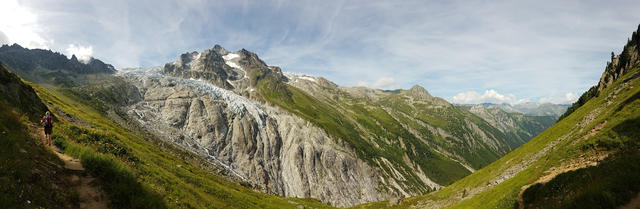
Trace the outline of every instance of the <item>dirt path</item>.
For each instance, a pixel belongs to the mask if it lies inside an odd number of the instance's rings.
[[[108,209],[108,198],[97,182],[96,179],[86,172],[80,160],[65,154],[55,146],[52,147],[46,146],[50,149],[64,162],[64,167],[68,172],[65,173],[66,177],[71,183],[78,194],[79,198],[79,208],[96,209]],[[45,136],[43,131],[40,127],[40,138],[45,146]]]

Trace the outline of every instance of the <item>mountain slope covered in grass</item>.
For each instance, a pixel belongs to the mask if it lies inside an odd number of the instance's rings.
[[[42,144],[38,130],[33,134],[33,124],[39,122],[40,117],[47,109],[30,86],[26,84],[17,76],[6,69],[4,65],[0,64],[0,95],[4,95],[0,99],[0,186],[0,208],[35,208],[39,207],[62,208],[78,207],[78,193],[72,189],[71,182],[66,179],[62,161]]]
[[[573,110],[557,123],[527,143],[484,168],[436,192],[421,196],[409,198],[397,207],[402,208],[614,208],[625,204],[640,192],[640,171],[637,165],[638,154],[640,150],[640,136],[637,131],[640,124],[640,64],[637,60],[633,63],[627,63],[622,71],[609,71],[609,66],[602,77],[616,77],[595,95]],[[638,57],[637,49],[632,41],[625,48],[624,54],[631,52],[630,57]],[[373,208],[386,206],[385,202],[361,205],[357,208]],[[613,76],[608,73],[624,72]],[[633,36],[637,37],[638,30]]]
[[[0,130],[2,154],[0,154],[2,178],[0,180],[1,187],[0,204],[2,208],[29,207],[76,208],[78,203],[78,194],[63,175],[62,162],[49,150],[44,148],[38,141],[39,134],[32,136],[29,132],[41,132],[39,126],[28,125],[36,122],[47,109],[44,103],[50,104],[49,108],[57,119],[54,128],[53,140],[66,153],[80,159],[87,170],[96,177],[106,192],[109,199],[110,207],[117,208],[293,208],[301,206],[309,208],[325,208],[330,207],[312,199],[284,198],[257,192],[236,181],[222,177],[218,168],[193,154],[164,143],[141,130],[133,128],[127,129],[107,117],[108,112],[96,110],[96,104],[76,96],[70,90],[46,85],[24,84],[15,74],[11,73],[2,66],[0,73],[0,92],[10,97],[1,97]]]
[[[104,181],[115,181],[110,176],[135,188],[132,193],[119,192],[118,185],[105,188],[114,205],[125,205],[139,199],[171,207],[174,199],[187,206],[201,207],[211,202],[237,207],[245,206],[244,196],[229,190],[229,200],[203,191],[226,186],[212,182],[190,182],[190,175],[158,172],[184,163],[170,157],[164,162],[145,167],[139,164],[159,161],[155,153],[140,151],[139,146],[154,145],[165,151],[194,159],[194,164],[233,182],[242,182],[242,186],[230,188],[252,190],[289,197],[312,198],[337,206],[347,206],[401,196],[421,195],[445,186],[485,166],[524,143],[551,124],[514,114],[507,114],[509,122],[496,123],[493,119],[483,118],[463,107],[455,106],[440,98],[431,96],[424,88],[417,86],[407,90],[390,91],[357,87],[341,87],[323,78],[285,73],[278,67],[268,66],[253,53],[246,50],[231,52],[219,46],[200,52],[185,53],[176,61],[154,68],[124,69],[114,74],[111,67],[96,60],[86,63],[46,50],[32,50],[13,45],[0,48],[0,59],[11,63],[38,85],[42,97],[53,106],[54,113],[61,117],[62,124],[56,127],[54,136],[61,148],[88,162],[99,162],[104,168],[97,167],[95,173],[110,173]],[[186,187],[195,188],[192,196],[167,192]],[[184,203],[196,196],[203,196],[203,203]],[[169,177],[175,182],[170,186],[156,180]]]
[[[54,139],[65,149],[68,145],[79,147],[75,154],[88,164],[87,167],[98,175],[104,175],[104,181],[124,181],[132,184],[120,184],[112,189],[110,197],[115,198],[112,202],[121,201],[114,207],[121,207],[138,203],[151,202],[161,207],[178,208],[204,208],[208,207],[231,208],[294,208],[299,205],[304,205],[308,207],[328,207],[314,200],[289,198],[283,198],[257,192],[238,183],[215,174],[216,168],[200,158],[173,146],[162,142],[141,130],[129,129],[123,127],[106,116],[107,112],[101,112],[88,105],[85,100],[78,97],[63,89],[57,90],[53,88],[46,89],[41,87],[38,90],[44,101],[51,103],[56,110],[56,115],[63,115],[64,120],[54,128]],[[137,205],[143,209],[149,205]],[[140,193],[130,193],[136,191]]]
[[[195,153],[224,168],[233,176],[245,180],[265,192],[288,196],[311,197],[339,206],[351,206],[359,203],[382,200],[397,196],[409,196],[423,194],[451,183],[490,163],[528,140],[550,124],[532,120],[516,120],[499,128],[465,109],[452,105],[441,98],[433,97],[422,87],[416,86],[408,90],[387,91],[357,87],[341,87],[323,78],[283,73],[280,68],[266,65],[257,55],[244,49],[234,52],[217,46],[202,52],[184,53],[177,61],[168,63],[161,67],[124,69],[107,81],[76,89],[76,94],[86,98],[94,96],[120,110],[126,118],[164,140]],[[541,128],[524,130],[531,122],[538,124]]]

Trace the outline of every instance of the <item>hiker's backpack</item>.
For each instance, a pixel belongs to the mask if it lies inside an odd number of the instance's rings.
[[[52,118],[51,116],[47,116],[46,118],[45,116],[45,127],[52,127]]]

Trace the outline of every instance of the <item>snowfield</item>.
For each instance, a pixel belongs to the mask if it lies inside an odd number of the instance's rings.
[[[223,56],[224,61],[225,59],[225,64],[226,64],[232,67],[237,69],[244,70],[243,68],[234,61],[233,60],[241,57],[240,56],[240,55],[234,53],[230,53],[228,54]]]
[[[317,81],[316,77],[311,76],[303,74],[294,73],[288,72],[283,72],[283,73],[288,79],[293,81],[297,81],[297,79],[301,79],[309,81],[316,83],[317,83]]]

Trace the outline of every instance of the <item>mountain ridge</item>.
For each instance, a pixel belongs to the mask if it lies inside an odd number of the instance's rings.
[[[409,198],[396,208],[616,208],[626,204],[640,192],[640,168],[636,163],[640,141],[637,129],[640,125],[640,87],[640,63],[637,62],[625,70],[624,74],[601,90],[588,99],[584,100],[572,110],[568,110],[564,117],[533,139],[489,165],[458,181],[440,190],[426,195]],[[379,208],[387,206],[386,202],[359,205],[355,208]],[[631,207],[638,207],[637,203],[631,202]],[[593,87],[586,92],[594,92]]]
[[[323,202],[342,207],[400,196],[407,197],[433,191],[471,173],[519,146],[526,141],[498,128],[475,114],[429,94],[427,90],[417,85],[407,90],[383,90],[360,87],[344,87],[320,77],[283,73],[279,67],[269,66],[255,54],[244,49],[232,53],[217,45],[205,51],[184,53],[175,61],[155,68],[119,70],[115,75],[104,73],[83,77],[55,74],[52,79],[67,78],[74,82],[59,84],[64,90],[90,102],[102,111],[117,113],[110,119],[131,121],[163,140],[178,146],[205,159],[260,191],[289,197],[316,198]]]
[[[124,107],[128,117],[139,121],[143,126],[151,121],[168,121],[154,129],[170,131],[159,134],[168,141],[182,146],[235,172],[265,192],[288,196],[311,197],[340,206],[351,206],[357,203],[387,199],[393,196],[409,196],[433,190],[467,174],[523,143],[522,138],[507,143],[508,136],[473,114],[450,104],[441,98],[431,96],[425,89],[417,85],[407,90],[386,91],[359,87],[342,87],[324,78],[283,72],[279,67],[269,66],[256,55],[244,49],[232,53],[218,45],[201,52],[190,52],[182,54],[178,60],[153,69],[137,69],[138,73],[121,71],[117,74],[139,90],[123,94],[141,95],[139,100],[129,102]],[[451,118],[459,126],[472,131],[485,141],[472,142],[480,145],[485,157],[476,158],[468,151],[452,151],[451,140],[461,142],[474,139],[437,124],[448,124],[444,120],[440,122],[428,114],[453,114],[459,119]],[[352,189],[339,190],[335,180],[323,183],[321,187],[311,187],[318,181],[326,181],[328,177],[343,175],[329,167],[314,167],[329,163],[323,156],[332,156],[338,153],[359,171],[352,170],[359,178],[370,179],[358,182],[350,180],[338,184],[348,186]],[[425,107],[444,108],[448,113],[423,113],[422,120],[412,119],[414,108],[403,112],[393,110],[396,104],[411,104],[415,102]],[[255,110],[243,104],[239,112],[230,111],[235,104],[226,95],[230,93],[249,99],[245,103],[251,106],[257,105]],[[209,84],[222,88],[214,92],[229,92],[224,94],[214,93],[211,99],[196,99],[210,93],[195,91],[200,86]],[[286,133],[291,125],[303,128],[298,130],[313,135],[311,141]],[[426,150],[429,157],[417,164],[413,161],[422,157],[409,157],[422,151],[412,151],[408,154],[398,154],[410,149]],[[318,157],[299,157],[291,163],[264,164],[268,162],[284,162],[295,156],[304,156],[310,152]],[[297,183],[283,186],[285,177],[299,180],[288,181]],[[277,154],[266,154],[265,150],[282,150]],[[201,114],[213,114],[217,123]],[[387,155],[377,149],[386,149],[394,155]],[[368,118],[372,111],[379,116]],[[146,77],[153,74],[161,77]],[[243,135],[248,139],[236,138]],[[437,149],[428,148],[429,144]],[[307,169],[303,173],[299,168]],[[286,172],[282,169],[294,169]],[[161,117],[155,119],[145,117]],[[240,152],[230,150],[246,150]]]
[[[0,48],[0,61],[20,76],[33,82],[39,82],[65,86],[69,87],[83,83],[87,76],[98,74],[113,74],[117,71],[113,66],[95,58],[91,57],[86,63],[79,61],[75,55],[70,58],[58,52],[54,52],[50,50],[38,49],[28,49],[16,44],[11,45],[2,45]]]
[[[557,104],[549,103],[527,102],[524,103],[511,104],[505,103],[500,104],[492,103],[470,104],[455,104],[461,106],[470,106],[481,105],[487,108],[497,107],[507,112],[512,113],[521,113],[530,116],[551,116],[557,118],[561,116],[571,104]]]

